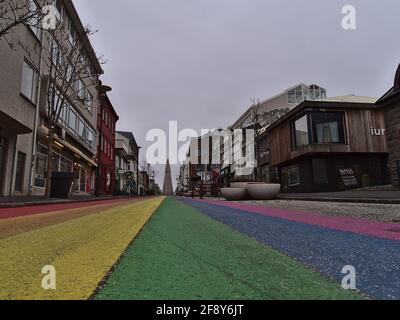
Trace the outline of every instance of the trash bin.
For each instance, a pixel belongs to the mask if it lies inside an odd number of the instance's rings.
[[[53,172],[52,174],[51,191],[51,197],[54,198],[60,198],[65,199],[69,198],[72,184],[74,178],[74,174],[70,172]]]

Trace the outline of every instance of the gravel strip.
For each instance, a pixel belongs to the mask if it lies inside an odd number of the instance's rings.
[[[354,217],[385,222],[400,222],[400,205],[394,204],[395,205],[387,204],[361,204],[351,203],[329,202],[323,202],[287,200],[275,200],[273,201],[252,201],[240,202],[246,204],[252,204],[263,205],[267,207],[288,209],[329,215]]]

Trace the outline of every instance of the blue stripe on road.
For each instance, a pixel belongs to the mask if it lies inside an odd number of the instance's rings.
[[[255,239],[260,242],[288,255],[340,282],[344,276],[341,272],[343,267],[347,265],[355,266],[357,273],[357,288],[364,293],[375,299],[400,299],[400,241],[377,238],[349,232],[340,231],[322,227],[259,214],[207,203],[189,200],[181,200],[212,218],[229,226],[234,229]]]

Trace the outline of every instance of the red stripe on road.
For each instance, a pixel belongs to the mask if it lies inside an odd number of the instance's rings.
[[[78,201],[69,203],[55,204],[33,205],[21,207],[11,208],[0,208],[0,219],[12,218],[31,215],[52,212],[68,210],[70,209],[83,208],[113,204],[123,203],[131,201],[136,201],[144,199],[142,198],[118,198],[116,199],[99,200],[89,201]]]

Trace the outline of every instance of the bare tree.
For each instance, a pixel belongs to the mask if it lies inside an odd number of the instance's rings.
[[[15,44],[9,38],[9,34],[14,28],[20,25],[29,25],[39,27],[43,16],[41,9],[33,0],[0,0],[0,39],[4,39],[12,48]]]
[[[53,169],[51,160],[53,153],[53,146],[56,132],[63,124],[63,120],[61,116],[68,103],[83,108],[92,108],[97,97],[86,94],[88,89],[86,83],[90,82],[92,86],[97,86],[99,74],[89,61],[84,41],[89,41],[88,38],[96,32],[90,26],[86,26],[82,34],[77,34],[71,39],[72,35],[68,32],[63,24],[59,23],[56,29],[47,31],[47,40],[49,44],[47,50],[45,62],[47,69],[48,78],[47,85],[47,107],[46,118],[49,130],[48,133],[47,157],[48,155],[46,182],[46,191],[45,196],[50,198],[51,186],[51,176]]]
[[[140,163],[139,167],[140,171],[145,172],[147,173],[150,179],[155,179],[159,173],[152,165],[145,160],[144,160]]]
[[[255,135],[254,140],[255,145],[254,146],[254,156],[257,161],[260,152],[259,143],[259,138],[262,133],[262,129],[268,127],[277,121],[288,112],[291,110],[288,108],[275,109],[261,113],[261,109],[262,105],[260,99],[252,99],[251,114],[251,120],[252,126],[254,130]],[[257,169],[255,169],[253,173],[253,179],[256,179],[257,175]]]

